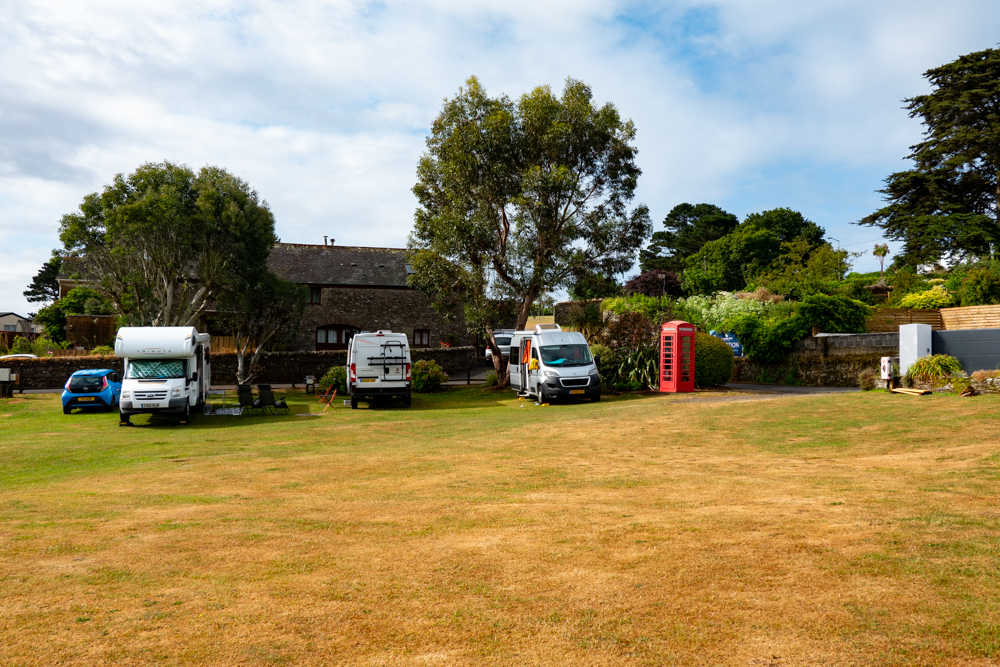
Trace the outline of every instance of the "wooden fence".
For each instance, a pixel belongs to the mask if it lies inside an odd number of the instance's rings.
[[[947,330],[1000,328],[1000,305],[961,307],[941,309],[940,314],[944,324],[943,328]]]
[[[874,333],[883,332],[898,332],[899,325],[912,324],[930,324],[933,330],[938,330],[946,328],[940,311],[936,309],[881,309],[868,318],[866,326],[868,332]]]

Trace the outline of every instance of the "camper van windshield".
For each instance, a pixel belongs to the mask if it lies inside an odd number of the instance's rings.
[[[564,344],[566,345],[544,346],[540,346],[541,357],[544,364],[550,366],[585,366],[593,363],[593,358],[588,345],[584,344]]]
[[[181,378],[185,377],[185,361],[178,359],[171,359],[167,360],[134,360],[129,363],[126,378],[131,379],[158,379]]]

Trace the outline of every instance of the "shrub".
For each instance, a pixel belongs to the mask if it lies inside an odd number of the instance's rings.
[[[659,346],[655,344],[647,344],[631,349],[621,349],[606,361],[603,357],[599,370],[602,376],[602,381],[609,386],[633,391],[644,388],[654,389],[658,388],[658,368]]]
[[[954,301],[952,296],[943,285],[938,284],[927,290],[913,293],[907,295],[900,300],[899,305],[902,308],[919,309],[931,309],[947,307],[953,305]]]
[[[114,350],[112,347],[105,345],[100,345],[92,349],[91,353],[94,355],[106,356],[110,356],[114,355]]]
[[[664,295],[680,296],[683,292],[681,283],[675,272],[655,269],[639,275],[625,283],[624,290],[627,295],[640,295],[656,297]]]
[[[950,355],[938,354],[920,358],[909,367],[907,374],[915,380],[921,382],[932,382],[948,378],[954,373],[961,373],[963,369],[959,361]]]
[[[613,349],[619,349],[623,348],[632,349],[653,343],[656,339],[656,327],[653,321],[643,313],[637,312],[626,312],[616,316],[608,323],[599,339],[609,347]]]
[[[695,384],[700,387],[721,386],[727,383],[731,378],[735,362],[732,348],[727,344],[714,336],[700,332],[696,334],[695,347]]]
[[[876,387],[876,380],[878,375],[874,369],[867,368],[859,372],[858,379],[859,387],[864,391],[873,391]]]
[[[986,267],[975,267],[968,271],[960,286],[959,291],[962,306],[972,306],[996,304],[1000,303],[1000,275]]]
[[[449,380],[449,376],[444,371],[439,364],[432,360],[421,360],[414,363],[412,367],[411,384],[412,390],[417,393],[427,393],[438,391],[441,387],[443,383]]]
[[[820,294],[814,294],[804,298],[797,313],[809,327],[820,326],[824,332],[833,333],[865,333],[866,322],[873,310],[871,306],[845,296],[831,296]]]
[[[989,379],[996,378],[1000,377],[1000,370],[980,370],[974,372],[971,376],[973,380],[981,382]]]
[[[767,316],[773,306],[772,302],[740,298],[728,292],[718,292],[711,296],[696,295],[685,299],[678,299],[676,305],[676,312],[679,317],[707,330],[724,330],[723,323],[732,318],[751,315],[761,317]]]
[[[601,303],[601,309],[615,315],[622,315],[626,313],[641,313],[655,323],[660,323],[668,321],[674,317],[674,298],[667,296],[647,296],[640,294],[633,294],[629,296],[605,299]]]
[[[11,353],[16,354],[32,354],[32,345],[30,340],[21,336],[15,336],[11,348]]]
[[[499,383],[499,377],[496,371],[489,371],[485,376],[485,386],[490,387],[496,387]]]
[[[325,375],[319,380],[319,391],[324,392],[334,390],[342,394],[347,393],[347,375],[346,368],[341,366],[335,366],[328,369]]]

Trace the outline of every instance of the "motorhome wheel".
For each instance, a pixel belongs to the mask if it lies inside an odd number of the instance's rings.
[[[410,395],[407,395],[404,399],[404,400],[403,404],[405,408],[409,408],[411,407],[412,399]]]
[[[601,399],[601,397],[600,392],[592,397],[592,401],[595,402],[595,403],[600,401]]]
[[[119,426],[130,426],[130,415],[126,414],[120,413],[120,419]]]
[[[190,417],[190,403],[185,403],[184,411],[181,417],[180,424],[188,424]]]
[[[358,405],[358,401],[356,397],[357,396],[352,395],[351,400],[351,409],[357,409]]]

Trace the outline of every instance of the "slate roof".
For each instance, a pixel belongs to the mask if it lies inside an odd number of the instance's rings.
[[[280,278],[301,284],[333,286],[384,287],[407,288],[407,271],[405,249],[314,245],[279,243],[272,248],[268,261],[269,268]]]

